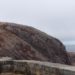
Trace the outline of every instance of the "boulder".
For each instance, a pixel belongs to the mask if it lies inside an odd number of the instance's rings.
[[[47,61],[57,63],[67,64],[71,64],[69,58],[65,49],[65,46],[57,39],[37,29],[30,26],[23,25],[19,24],[12,23],[0,22],[0,57],[10,57],[14,59],[19,59],[23,60],[24,59],[28,60],[32,60]]]

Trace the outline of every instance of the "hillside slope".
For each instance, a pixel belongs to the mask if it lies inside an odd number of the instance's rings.
[[[74,64],[75,66],[75,52],[68,52],[69,57],[70,55],[70,60],[73,66]]]
[[[5,23],[1,22],[0,25],[0,56],[2,57],[7,56],[11,57],[15,59],[21,59],[34,60],[47,61],[60,63],[67,64],[71,64],[68,56],[65,49],[64,45],[57,39],[51,36],[50,36],[43,32],[39,30],[32,27],[18,24],[10,23]]]

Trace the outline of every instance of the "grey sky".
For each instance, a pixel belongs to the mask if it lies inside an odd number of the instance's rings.
[[[11,22],[19,23],[27,25],[30,25],[39,29],[49,34],[58,38],[62,41],[73,41],[75,40],[75,0],[0,0],[0,21],[4,21]],[[67,42],[69,43],[71,42]]]

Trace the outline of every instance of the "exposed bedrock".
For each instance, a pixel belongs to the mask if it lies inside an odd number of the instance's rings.
[[[11,57],[15,59],[20,59],[33,60],[48,61],[56,63],[69,64],[71,64],[69,58],[69,56],[68,56],[64,46],[59,40],[39,30],[29,26],[23,25],[12,23],[8,23],[0,22],[0,57],[7,57],[5,56]]]

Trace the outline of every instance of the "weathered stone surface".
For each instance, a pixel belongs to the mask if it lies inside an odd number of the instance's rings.
[[[70,58],[72,65],[74,65],[75,67],[75,52],[68,52],[68,54]]]
[[[30,60],[4,60],[6,61],[2,60],[0,62],[1,67],[0,65],[1,68],[2,66],[2,70],[0,74],[1,75],[75,75],[75,66],[72,66],[55,63],[45,62]],[[6,69],[6,67],[9,67],[9,69]],[[14,63],[12,64],[10,64],[10,62]],[[4,63],[4,62],[8,62],[9,63]],[[10,72],[11,67],[12,69]],[[9,66],[10,65],[10,68]]]
[[[46,34],[47,33],[41,32],[41,31],[29,26],[20,25],[20,24],[9,23],[5,23],[1,22],[0,25],[0,57],[2,57],[6,56],[11,57],[15,59],[22,59],[33,60],[48,61],[57,63],[70,64],[71,64],[65,49],[64,45],[57,39],[53,37]]]

